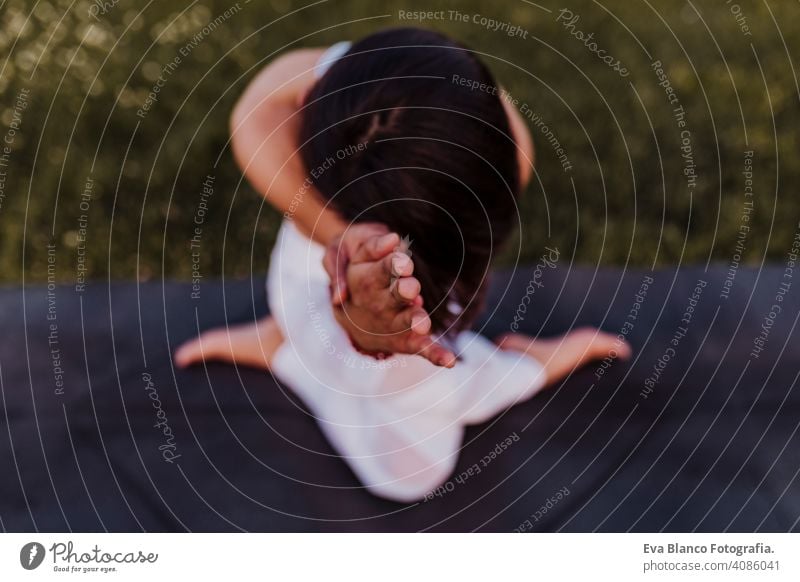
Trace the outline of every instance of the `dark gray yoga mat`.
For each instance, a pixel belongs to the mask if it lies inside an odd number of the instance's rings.
[[[782,264],[760,270],[739,269],[731,283],[727,267],[689,268],[652,272],[530,266],[494,275],[489,310],[478,328],[491,337],[517,326],[522,331],[549,336],[586,323],[627,336],[636,351],[631,363],[592,364],[550,391],[469,430],[459,464],[451,479],[431,498],[408,506],[376,498],[362,489],[347,465],[335,454],[300,401],[265,373],[218,364],[179,372],[171,367],[170,350],[200,329],[252,319],[266,312],[263,281],[204,281],[197,299],[188,283],[91,283],[79,294],[73,286],[6,288],[0,291],[0,387],[2,394],[0,424],[0,523],[4,531],[418,531],[660,531],[797,531],[800,514],[800,436],[798,294]]]

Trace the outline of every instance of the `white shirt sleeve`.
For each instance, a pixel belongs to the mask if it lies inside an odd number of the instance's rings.
[[[456,346],[463,359],[453,369],[460,376],[461,392],[461,418],[467,424],[478,424],[484,422],[504,410],[531,397],[545,386],[546,380],[544,369],[538,361],[529,356],[517,352],[500,350],[496,345],[483,337],[471,332],[462,332],[457,339]]]
[[[320,79],[334,63],[346,53],[347,53],[352,45],[352,42],[348,41],[341,41],[334,44],[324,51],[318,60],[313,71],[316,79]]]
[[[358,353],[335,318],[330,303],[328,276],[322,266],[324,248],[303,236],[290,221],[283,224],[273,251],[268,279],[269,308],[285,339],[273,358],[272,372],[303,399],[328,439],[369,491],[384,497],[406,502],[418,500],[447,480],[454,468],[462,442],[465,424],[481,422],[533,394],[545,383],[542,368],[534,359],[502,351],[480,335],[467,332],[460,334],[455,344],[460,360],[453,369],[438,368],[419,356],[396,355],[382,361]]]

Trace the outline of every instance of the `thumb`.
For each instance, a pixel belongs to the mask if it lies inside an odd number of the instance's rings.
[[[343,304],[347,297],[347,269],[349,261],[345,249],[341,248],[336,254],[335,259],[335,273],[332,281],[333,299],[334,306]]]
[[[341,238],[337,238],[326,247],[325,254],[323,258],[323,266],[331,281],[331,288],[332,302],[334,306],[342,304],[346,299],[347,294],[346,277],[346,270],[348,262],[347,255],[347,250],[344,245],[341,245]]]

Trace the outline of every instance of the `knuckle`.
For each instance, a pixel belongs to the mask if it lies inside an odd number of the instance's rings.
[[[355,307],[363,308],[364,303],[363,298],[361,294],[357,292],[354,293],[352,289],[349,294],[349,303]]]

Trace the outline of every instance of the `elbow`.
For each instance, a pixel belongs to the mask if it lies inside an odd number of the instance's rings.
[[[259,84],[251,83],[237,101],[232,110],[229,119],[229,129],[232,139],[235,140],[237,136],[242,130],[243,127],[258,123],[272,112],[274,99],[259,86]]]
[[[239,129],[251,113],[253,108],[246,92],[245,94],[240,97],[232,109],[229,119],[229,131],[232,140],[235,140]]]

